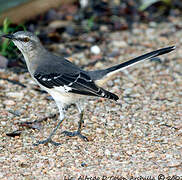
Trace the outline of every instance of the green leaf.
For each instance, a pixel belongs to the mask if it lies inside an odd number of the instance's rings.
[[[6,17],[3,22],[3,33],[8,33],[9,31],[9,25],[11,24],[10,20]]]

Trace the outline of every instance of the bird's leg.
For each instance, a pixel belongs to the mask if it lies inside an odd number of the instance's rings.
[[[82,110],[78,104],[76,104],[78,110],[80,115],[80,118],[78,124],[78,130],[73,132],[65,131],[61,132],[65,135],[71,137],[78,136],[85,141],[89,141],[87,137],[81,134],[82,125],[84,124],[83,116],[84,112],[83,109]]]
[[[54,129],[50,134],[48,138],[42,141],[39,141],[33,145],[38,146],[40,144],[45,144],[50,143],[56,146],[61,145],[61,143],[58,143],[52,140],[52,136],[55,135],[55,134],[57,130],[60,126],[64,120],[65,119],[64,110],[62,107],[58,106],[59,108],[60,115],[60,119],[57,125]]]

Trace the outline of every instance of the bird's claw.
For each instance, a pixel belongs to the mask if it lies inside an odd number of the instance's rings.
[[[39,142],[32,144],[35,146],[37,146],[41,144],[46,144],[50,143],[56,146],[62,145],[60,144],[62,143],[58,143],[54,141],[50,138],[48,138],[42,141],[37,141]]]
[[[68,132],[70,131],[63,131],[62,134],[64,134],[66,136],[72,137],[77,136],[81,138],[81,139],[85,141],[89,141],[87,137],[83,135],[82,135],[80,131]]]

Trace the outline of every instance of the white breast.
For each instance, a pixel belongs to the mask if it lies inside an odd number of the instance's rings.
[[[80,101],[78,100],[84,96],[72,93],[69,93],[69,90],[71,90],[71,88],[66,86],[56,87],[50,89],[43,86],[39,83],[38,83],[41,88],[46,91],[52,96],[55,101],[63,104],[68,105],[73,103],[77,103],[75,102]]]

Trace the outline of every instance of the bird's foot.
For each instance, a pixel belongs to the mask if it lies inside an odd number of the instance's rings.
[[[83,140],[88,142],[89,141],[87,137],[83,135],[82,135],[80,131],[68,132],[70,131],[63,131],[62,134],[64,134],[66,136],[72,137],[77,136],[81,138]]]
[[[42,141],[37,141],[39,142],[32,144],[35,146],[37,146],[41,144],[46,144],[50,143],[56,146],[62,145],[60,144],[62,143],[58,143],[54,141],[50,138],[48,138]]]

